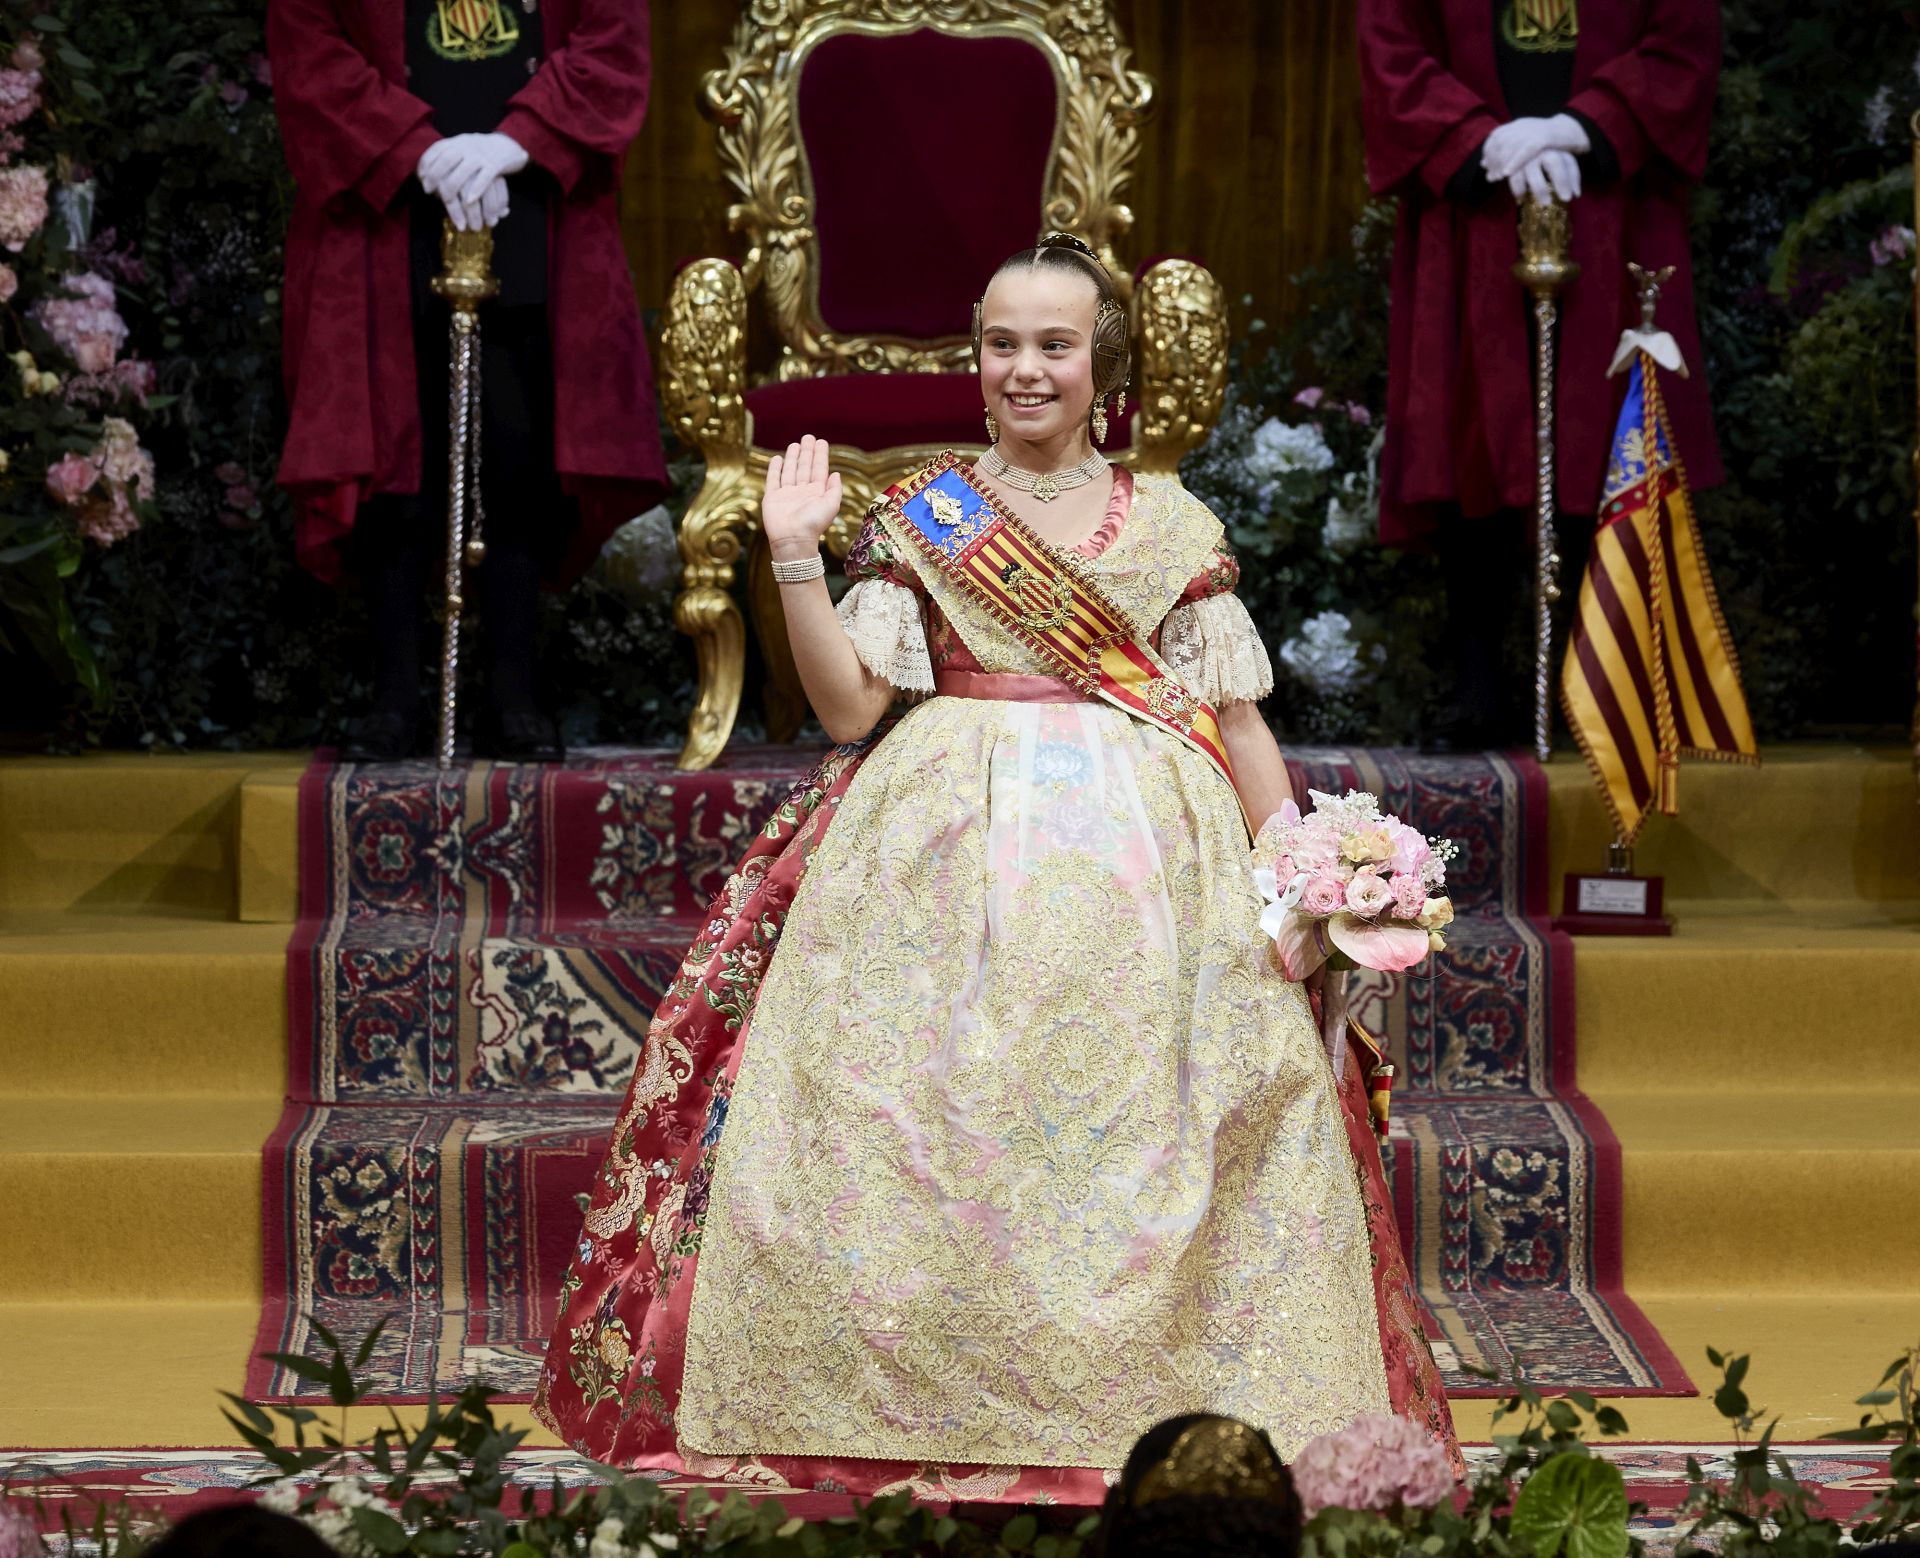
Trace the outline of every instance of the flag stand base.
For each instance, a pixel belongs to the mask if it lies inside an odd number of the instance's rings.
[[[1562,913],[1553,920],[1554,929],[1577,935],[1671,936],[1675,926],[1663,912],[1664,878],[1657,876],[1640,876],[1632,873],[1632,854],[1630,846],[1617,841],[1609,847],[1606,874],[1566,873],[1563,886]]]

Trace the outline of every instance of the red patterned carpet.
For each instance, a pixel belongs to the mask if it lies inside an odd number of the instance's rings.
[[[300,918],[289,952],[292,1097],[265,1153],[266,1298],[258,1350],[302,1350],[308,1313],[349,1334],[392,1315],[370,1369],[387,1399],[419,1397],[482,1372],[513,1400],[529,1396],[585,1189],[619,1098],[642,1054],[647,1021],[703,911],[752,833],[817,755],[791,749],[738,749],[708,773],[677,774],[666,753],[587,753],[558,768],[313,765],[302,784]],[[1450,1390],[1487,1393],[1465,1364],[1614,1395],[1690,1392],[1684,1372],[1619,1285],[1619,1159],[1611,1132],[1575,1086],[1571,949],[1546,923],[1544,776],[1529,760],[1310,749],[1295,753],[1296,780],[1318,789],[1366,788],[1420,829],[1461,841],[1451,885],[1460,916],[1433,973],[1393,984],[1360,975],[1359,1014],[1389,1034],[1401,1070],[1390,1153],[1402,1230]],[[256,1361],[249,1392],[291,1398],[315,1387]]]

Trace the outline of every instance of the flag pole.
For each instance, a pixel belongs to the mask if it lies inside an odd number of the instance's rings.
[[[447,546],[445,569],[445,611],[436,753],[439,768],[448,770],[454,763],[462,612],[464,605],[464,568],[479,565],[485,554],[480,486],[481,382],[479,303],[498,294],[499,284],[491,272],[492,230],[459,231],[449,219],[442,226],[442,273],[432,279],[432,289],[450,303],[449,362],[450,369]]]
[[[1910,740],[1916,779],[1920,781],[1920,637],[1916,638],[1916,699],[1910,730]],[[1915,228],[1920,232],[1920,112],[1915,112],[1910,121],[1915,173]],[[1920,387],[1920,259],[1916,260],[1914,276],[1914,298],[1916,310],[1916,384]],[[1916,488],[1915,524],[1920,527],[1920,427],[1916,427],[1916,442],[1912,457]]]
[[[1555,199],[1542,203],[1530,197],[1520,204],[1520,258],[1512,271],[1534,299],[1536,487],[1533,542],[1535,642],[1534,708],[1534,746],[1536,758],[1544,764],[1551,756],[1552,605],[1561,597],[1558,576],[1560,558],[1555,545],[1555,334],[1558,292],[1579,274],[1580,267],[1569,259],[1570,235],[1569,209]]]

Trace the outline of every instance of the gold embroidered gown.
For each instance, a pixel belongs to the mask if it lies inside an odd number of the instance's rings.
[[[588,1222],[536,1409],[574,1445],[625,1465],[768,1468],[790,1480],[918,1487],[912,1467],[1007,1467],[1006,1486],[1050,1468],[1118,1468],[1141,1431],[1176,1412],[1214,1410],[1264,1426],[1288,1457],[1315,1435],[1391,1405],[1362,1174],[1305,993],[1274,970],[1259,934],[1246,835],[1233,789],[1204,758],[1158,729],[1049,680],[1023,645],[914,566],[870,519],[851,556],[840,616],[866,666],[918,701],[863,757],[850,783],[822,778],[793,827],[806,865],[764,971],[738,926],[780,866],[731,888],[733,953],[717,916],[655,1031],[667,1043],[701,1002],[735,1014],[736,1033],[676,1187],[652,1187],[636,1140],[677,1094],[629,1104],[595,1206],[626,1209]],[[1190,687],[1214,706],[1267,693],[1272,669],[1243,607],[1217,520],[1172,479],[1118,474],[1106,525],[1080,552],[1100,588]],[[720,997],[730,979],[758,987],[750,1002]],[[1436,1388],[1425,1419],[1451,1439]]]

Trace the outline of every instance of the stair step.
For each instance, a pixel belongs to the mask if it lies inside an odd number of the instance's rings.
[[[1629,1292],[1807,1292],[1912,1294],[1920,1291],[1920,1220],[1907,1215],[1901,1193],[1920,1178],[1920,1097],[1876,1091],[1792,1094],[1738,1091],[1737,1058],[1730,1056],[1729,1086],[1710,1091],[1609,1092],[1594,1097],[1622,1145],[1624,1276]]]
[[[1653,816],[1635,850],[1635,871],[1665,877],[1668,899],[1920,900],[1920,817],[1911,752],[1900,747],[1850,748],[1825,743],[1766,747],[1762,766],[1686,761],[1681,770],[1678,817]],[[1553,905],[1557,912],[1564,872],[1601,872],[1614,829],[1591,775],[1575,754],[1564,754],[1545,767],[1549,783],[1548,864]]]
[[[0,910],[102,909],[127,911],[161,906],[231,917],[235,907],[235,851],[241,787],[250,774],[277,770],[297,775],[308,760],[304,754],[166,754],[95,753],[77,757],[13,757],[0,764]]]
[[[1915,1095],[1920,1088],[1915,1041],[1920,1032],[1920,901],[1797,903],[1739,900],[1671,905],[1677,931],[1671,938],[1575,937],[1578,1078],[1589,1094],[1661,1089],[1706,1090],[1730,1086],[1742,1092],[1841,1092],[1866,1088]]]
[[[236,856],[236,918],[244,922],[290,924],[297,918],[299,846],[298,816],[301,770],[293,767],[250,773],[240,788]]]
[[[172,914],[43,912],[0,915],[0,1087],[9,1095],[151,1090],[164,1094],[281,1094],[286,1070],[286,928]]]
[[[257,1300],[261,1290],[260,1212],[261,1150],[281,1111],[278,1097],[200,1098],[151,1096],[0,1098],[0,1288],[0,1300],[42,1300],[63,1296],[91,1300]]]

